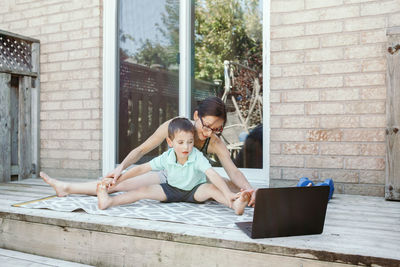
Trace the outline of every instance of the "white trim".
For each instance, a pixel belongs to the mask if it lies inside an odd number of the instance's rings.
[[[191,1],[184,0],[180,1],[179,14],[179,51],[180,55],[179,74],[179,116],[190,118],[191,116],[190,103],[191,105],[191,26]]]
[[[263,173],[269,188],[270,182],[270,118],[270,58],[270,0],[264,0],[263,3]]]
[[[102,174],[104,175],[108,172],[114,169],[116,162],[116,86],[117,54],[116,44],[117,42],[117,0],[108,0],[103,2],[103,113],[102,137],[103,141],[102,152]]]

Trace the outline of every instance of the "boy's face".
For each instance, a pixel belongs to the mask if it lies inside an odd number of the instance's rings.
[[[167,138],[168,146],[173,147],[175,152],[178,159],[187,159],[189,155],[193,149],[194,143],[194,139],[193,134],[192,132],[178,131],[177,130],[172,141],[170,138]]]

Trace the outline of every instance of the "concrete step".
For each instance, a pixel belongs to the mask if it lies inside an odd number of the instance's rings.
[[[3,249],[0,248],[0,266],[5,267],[13,267],[26,266],[33,267],[46,266],[69,267],[77,267],[92,266],[88,265],[67,261],[46,257],[30,254],[20,252],[11,250]]]

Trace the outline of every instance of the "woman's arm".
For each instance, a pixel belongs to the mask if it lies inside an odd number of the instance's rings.
[[[216,154],[222,165],[222,166],[227,173],[229,177],[232,181],[237,187],[245,190],[253,188],[251,186],[244,175],[236,166],[231,159],[230,154],[226,146],[219,137],[213,136],[210,143],[208,151],[212,153]]]
[[[214,169],[210,168],[205,171],[206,176],[208,177],[212,184],[214,184],[223,194],[227,200],[229,204],[230,207],[232,207],[232,201],[233,201],[237,198],[235,194],[230,191],[227,185],[223,179]]]
[[[233,183],[240,189],[242,189],[251,192],[252,195],[248,206],[253,206],[254,208],[255,202],[255,192],[244,175],[236,166],[231,159],[230,154],[226,146],[219,137],[213,135],[210,141],[209,149],[208,149],[210,153],[216,154],[222,165],[224,169]]]
[[[117,167],[112,171],[104,177],[114,178],[114,180],[118,179],[124,169],[135,163],[143,156],[161,144],[168,135],[168,126],[171,120],[169,120],[160,125],[159,127],[148,139],[139,146],[131,151],[125,158],[118,167]]]
[[[160,125],[159,127],[148,139],[139,146],[131,151],[121,163],[123,170],[136,162],[143,156],[154,149],[156,147],[160,145],[168,135],[168,126],[171,120],[169,120]]]

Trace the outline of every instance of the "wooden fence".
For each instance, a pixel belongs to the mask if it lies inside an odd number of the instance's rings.
[[[179,77],[177,73],[160,69],[156,69],[141,65],[127,62],[120,63],[120,76],[118,132],[118,161],[121,162],[131,150],[142,144],[145,140],[153,134],[162,123],[170,119],[179,115]],[[215,95],[214,89],[215,85],[199,81],[194,81],[192,109],[197,106],[197,102],[210,95]],[[140,162],[145,162],[161,153],[167,149],[167,145],[165,141],[163,144],[144,156]]]
[[[39,164],[39,93],[40,89],[39,74],[39,51],[40,45],[38,40],[18,35],[8,32],[0,31],[0,181],[5,182],[10,181],[14,175],[19,180],[25,178],[31,177],[31,174],[36,174]]]

